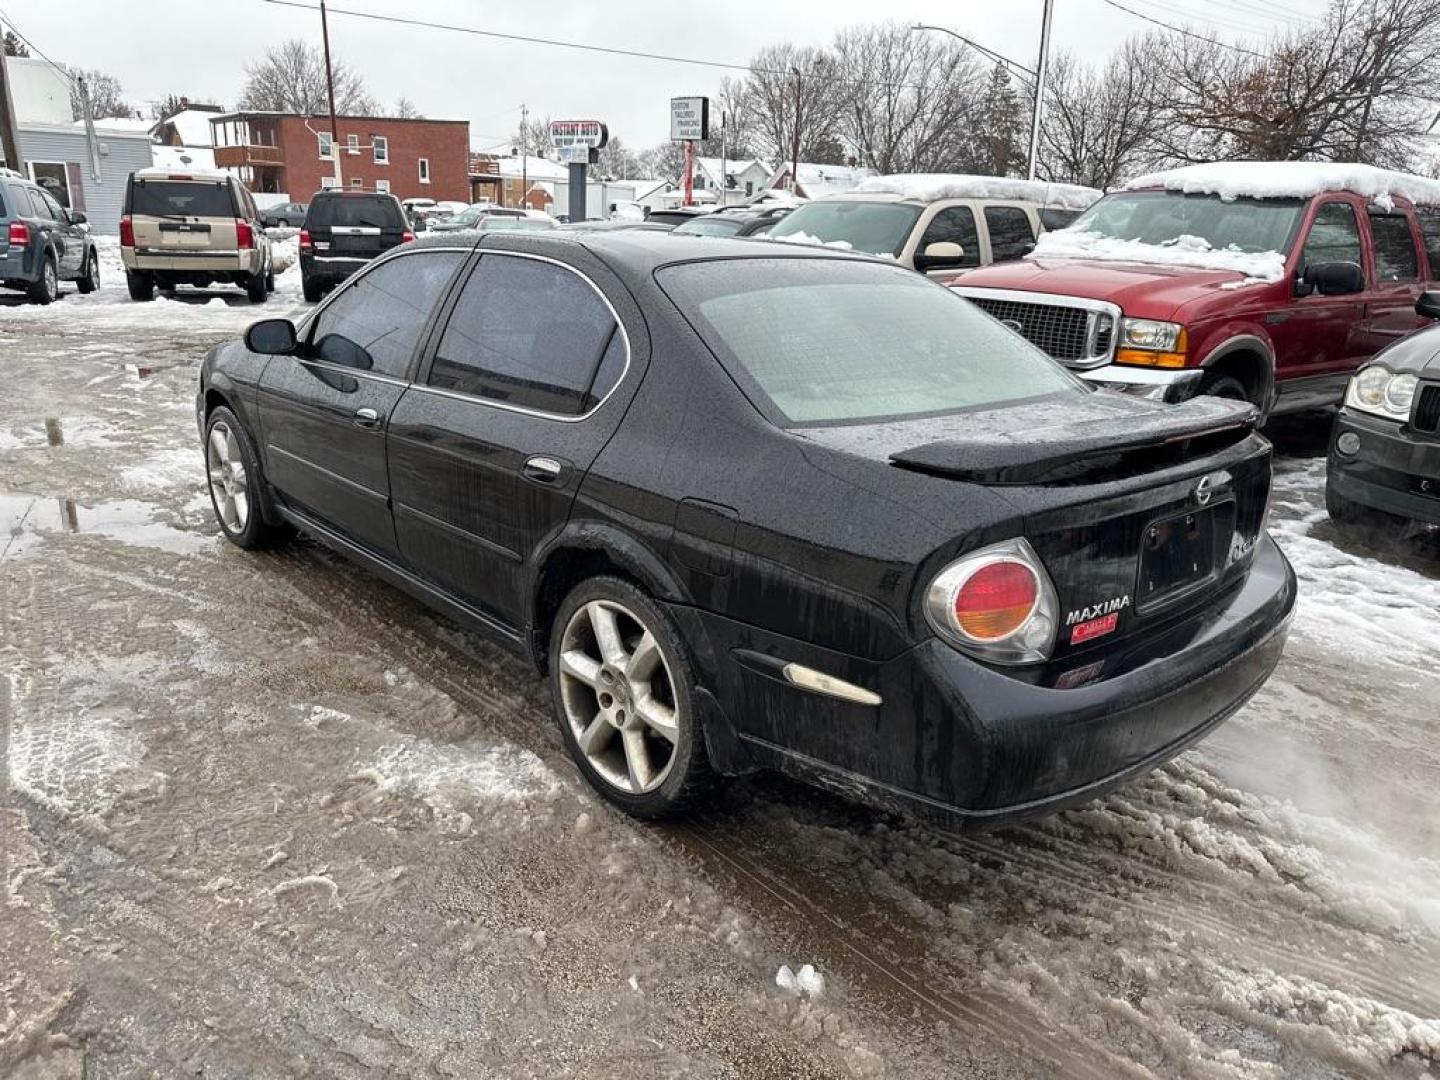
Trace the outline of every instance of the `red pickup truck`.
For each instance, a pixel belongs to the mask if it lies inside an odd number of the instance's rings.
[[[1440,272],[1440,182],[1358,165],[1275,162],[1190,166],[1142,178],[1098,201],[1067,229],[1046,234],[1023,261],[980,268],[953,280],[950,286],[1087,379],[1152,398],[1177,401],[1199,392],[1249,400],[1267,414],[1340,403],[1349,375],[1382,347],[1429,322],[1415,313],[1415,302]]]

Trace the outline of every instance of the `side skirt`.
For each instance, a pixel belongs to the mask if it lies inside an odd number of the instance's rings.
[[[1276,381],[1276,400],[1269,415],[1275,415],[1340,405],[1352,372],[1342,373]]]
[[[276,511],[281,518],[405,592],[465,627],[485,634],[511,651],[533,663],[533,656],[526,644],[526,637],[516,629],[441,591],[408,570],[356,543],[330,527],[288,506],[276,504]]]

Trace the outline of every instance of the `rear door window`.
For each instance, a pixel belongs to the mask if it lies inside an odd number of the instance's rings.
[[[1328,262],[1350,262],[1363,266],[1361,243],[1357,219],[1351,204],[1332,201],[1322,204],[1316,213],[1302,252],[1301,269]]]
[[[1033,249],[1035,238],[1029,217],[1022,208],[1009,206],[986,206],[983,211],[990,240],[992,260],[997,262],[1018,259]]]
[[[1373,214],[1369,217],[1374,244],[1377,276],[1381,282],[1409,281],[1418,279],[1418,258],[1409,221],[1403,214]]]
[[[309,354],[314,358],[342,366],[395,378],[405,378],[416,344],[435,305],[465,254],[451,251],[423,251],[396,256],[381,263],[353,281],[316,317]]]
[[[234,218],[237,209],[227,182],[197,182],[146,180],[133,180],[130,213],[139,216],[170,217],[211,217]]]
[[[968,206],[952,206],[938,212],[925,229],[917,251],[922,255],[930,244],[940,242],[952,242],[960,245],[964,256],[953,265],[962,266],[978,266],[980,261],[978,235],[974,214]]]
[[[1429,262],[1430,276],[1433,280],[1440,275],[1440,210],[1424,208],[1416,212]]]
[[[483,257],[462,290],[434,358],[428,384],[505,405],[565,416],[581,415],[597,405],[621,377],[627,357],[626,344],[610,308],[594,287],[573,271],[551,263],[491,253]]]
[[[52,213],[43,194],[37,189],[32,189],[28,191],[32,213],[40,219],[58,220],[58,216]]]

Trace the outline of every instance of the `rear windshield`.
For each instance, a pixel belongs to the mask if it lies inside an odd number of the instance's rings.
[[[788,425],[853,422],[937,414],[1066,392],[1085,393],[1079,380],[1028,342],[951,291],[898,266],[841,259],[743,259],[680,264],[660,269],[657,279],[717,355],[759,407]]]
[[[189,182],[136,179],[132,181],[129,212],[135,215],[199,217],[235,217],[236,211],[228,184],[221,182]]]
[[[826,243],[843,243],[855,250],[875,254],[898,256],[921,212],[921,207],[902,203],[852,201],[819,201],[800,206],[785,217],[770,230],[770,237]]]
[[[403,231],[406,226],[400,206],[394,199],[358,196],[337,196],[326,198],[317,198],[310,204],[306,222],[307,228],[342,226],[347,227],[374,227]]]

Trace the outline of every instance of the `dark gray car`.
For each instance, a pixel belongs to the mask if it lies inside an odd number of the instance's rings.
[[[298,227],[303,224],[308,208],[308,203],[290,202],[259,210],[258,216],[261,224],[267,228],[278,227]]]

